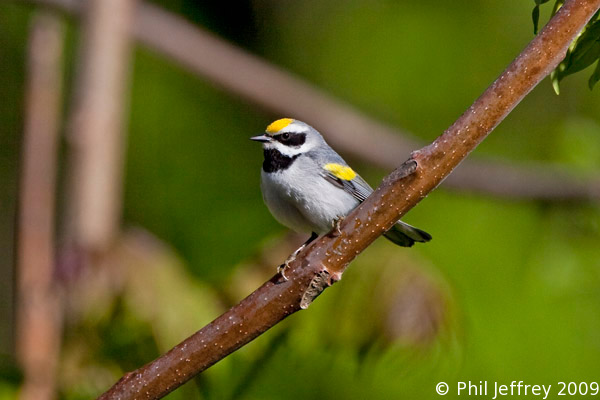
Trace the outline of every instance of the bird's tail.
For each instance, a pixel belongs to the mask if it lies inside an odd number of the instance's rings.
[[[405,223],[399,220],[393,227],[384,234],[385,237],[396,244],[400,246],[406,247],[410,247],[416,242],[427,242],[432,239],[431,235],[424,231]]]

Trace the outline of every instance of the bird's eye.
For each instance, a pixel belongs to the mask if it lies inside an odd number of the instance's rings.
[[[290,136],[290,134],[286,132],[287,133],[283,133],[281,136],[283,140],[289,140]]]

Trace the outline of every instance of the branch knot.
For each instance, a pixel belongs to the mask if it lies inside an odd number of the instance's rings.
[[[306,309],[326,288],[332,285],[331,275],[328,270],[323,269],[316,273],[316,274],[303,294],[300,304],[301,309]]]

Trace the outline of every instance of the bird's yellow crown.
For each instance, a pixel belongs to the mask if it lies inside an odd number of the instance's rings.
[[[295,120],[288,118],[284,118],[276,120],[269,125],[267,126],[266,131],[267,133],[272,134],[276,133],[283,129],[292,123]]]

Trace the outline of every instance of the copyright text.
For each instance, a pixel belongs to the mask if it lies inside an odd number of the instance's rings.
[[[559,396],[588,395],[598,395],[600,391],[600,385],[596,382],[557,382],[554,386],[551,384],[530,384],[520,381],[515,380],[508,383],[481,381],[459,381],[456,385],[457,395],[472,396],[483,396],[494,400],[503,396],[536,396],[546,400],[551,393]],[[439,382],[436,386],[436,393],[440,395],[445,395],[453,388],[445,382]]]

